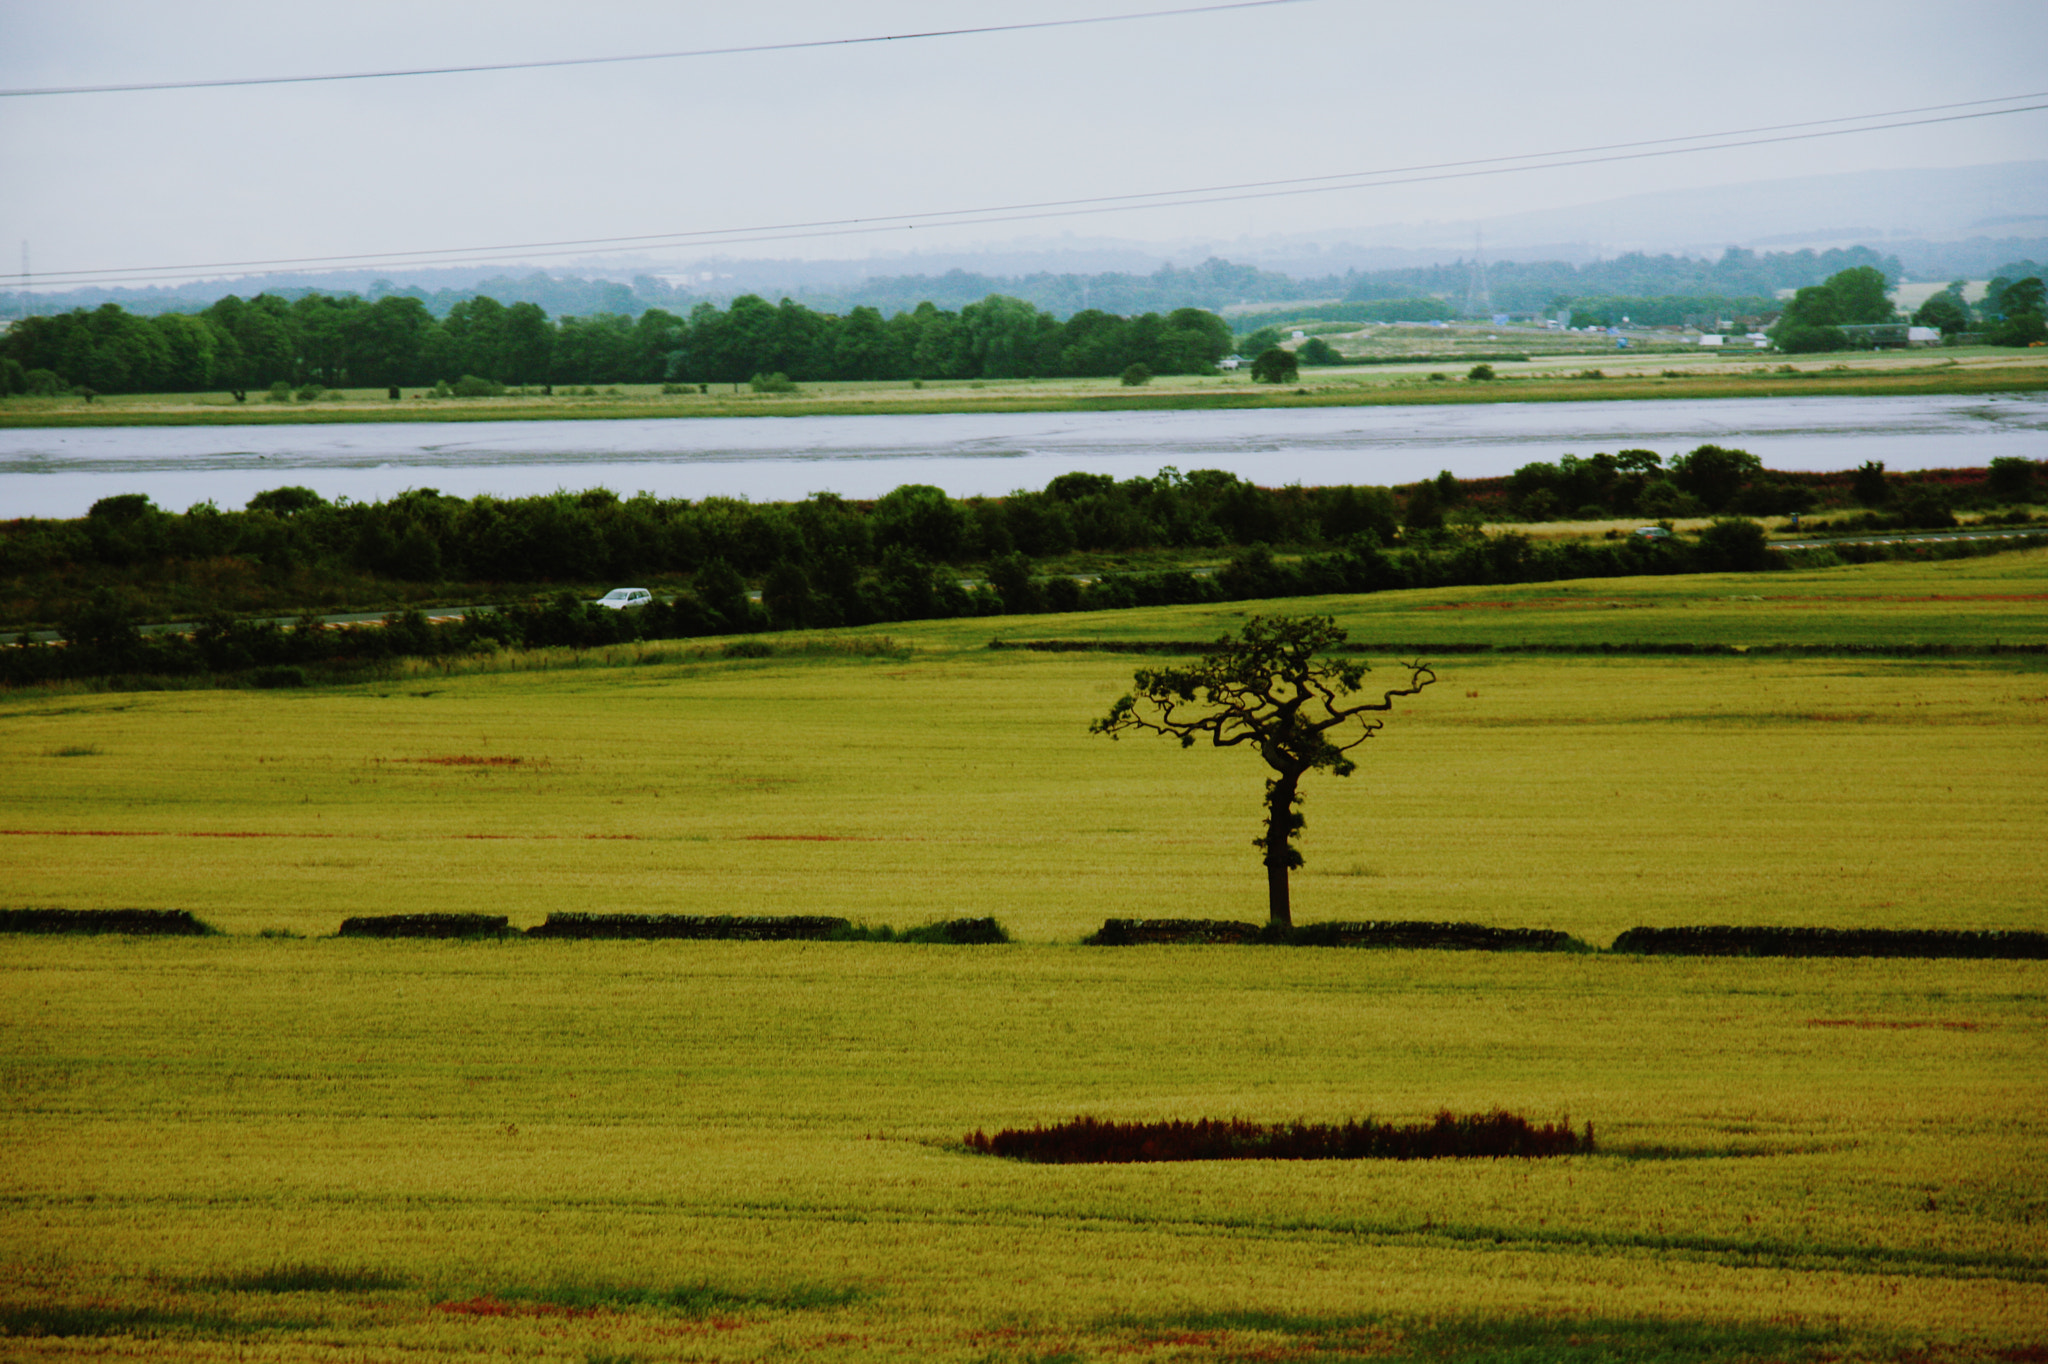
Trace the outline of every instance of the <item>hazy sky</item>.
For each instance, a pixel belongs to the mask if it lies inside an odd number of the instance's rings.
[[[0,99],[0,271],[13,276],[26,240],[35,273],[389,252],[766,226],[1169,190],[1559,150],[2027,93],[2047,88],[2048,5],[2035,0],[1718,0],[1711,4],[1300,1],[1273,7],[1062,29],[577,68],[245,88]],[[624,54],[866,36],[1165,9],[1172,0],[760,0],[712,3],[351,1],[347,4],[0,0],[0,88],[271,76]],[[847,257],[1062,234],[1167,241],[1314,230],[1357,241],[1369,225],[1514,213],[1663,189],[1868,169],[1964,166],[2048,156],[2048,112],[1505,176],[1071,218],[881,232],[724,248],[734,253]]]

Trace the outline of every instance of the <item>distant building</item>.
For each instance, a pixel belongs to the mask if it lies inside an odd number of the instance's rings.
[[[1844,335],[1852,349],[1902,349],[1911,344],[1910,332],[1915,329],[1904,323],[1883,323],[1879,324],[1846,324],[1838,328]]]

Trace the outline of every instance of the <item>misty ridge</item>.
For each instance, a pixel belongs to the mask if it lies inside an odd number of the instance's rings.
[[[999,295],[1023,301],[1060,319],[1091,310],[1127,316],[1189,308],[1224,311],[1312,302],[1365,302],[1432,297],[1460,302],[1472,277],[1472,259],[1461,257],[1434,264],[1299,277],[1214,257],[1188,268],[1165,264],[1145,275],[1131,272],[1007,274],[954,267],[940,274],[901,274],[832,281],[821,267],[852,262],[711,261],[688,285],[645,272],[627,281],[537,270],[522,274],[472,268],[410,271],[401,285],[383,271],[276,274],[163,288],[89,288],[24,295],[0,292],[0,315],[50,315],[112,302],[140,316],[196,311],[229,296],[265,293],[291,301],[311,295],[415,298],[437,319],[480,297],[535,305],[552,317],[638,316],[653,308],[682,314],[703,303],[723,308],[746,294],[785,299],[823,313],[872,308],[890,317],[927,303],[953,310]],[[1736,312],[1763,312],[1780,292],[1816,285],[1844,269],[1873,266],[1895,284],[1906,278],[1990,278],[2018,261],[2048,258],[2048,238],[2014,237],[1945,244],[1899,244],[1884,252],[1867,245],[1768,252],[1728,247],[1718,259],[1634,253],[1597,261],[1485,259],[1492,309],[1509,313],[1549,312],[1606,299],[1677,295],[1724,300]],[[791,274],[814,276],[809,283],[792,282]]]
[[[231,294],[410,296],[438,318],[477,296],[535,304],[552,317],[637,316],[652,308],[684,313],[702,302],[724,308],[748,293],[841,315],[862,306],[891,315],[928,303],[955,310],[998,293],[1063,319],[1090,309],[1127,316],[1194,307],[1216,311],[1256,305],[1435,297],[1462,302],[1475,258],[1484,259],[1493,310],[1532,313],[1596,299],[1684,295],[1751,300],[1814,285],[1845,268],[1874,265],[1891,280],[1989,279],[2014,262],[2048,258],[2048,160],[1934,170],[1864,172],[1643,194],[1571,208],[1519,213],[1478,222],[1361,227],[1354,233],[1294,234],[1233,241],[1150,242],[1069,236],[843,260],[707,257],[684,262],[616,257],[551,271],[503,265],[280,272],[167,286],[0,292],[0,317],[55,313],[112,302],[137,315],[197,311]]]

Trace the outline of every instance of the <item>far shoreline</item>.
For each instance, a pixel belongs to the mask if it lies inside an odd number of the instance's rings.
[[[1821,357],[1802,366],[1734,368],[1713,356],[1702,369],[1693,357],[1655,356],[1667,366],[1653,371],[1644,357],[1597,358],[1613,368],[1556,375],[1550,366],[1497,364],[1495,380],[1476,380],[1418,361],[1413,367],[1309,370],[1295,386],[1253,386],[1242,379],[1210,376],[1156,380],[1145,389],[1122,388],[1113,381],[1033,380],[837,383],[804,384],[794,395],[727,392],[665,394],[655,385],[627,386],[601,394],[435,400],[413,389],[393,401],[380,390],[348,389],[338,397],[299,403],[235,402],[227,395],[118,395],[90,401],[73,396],[0,401],[0,429],[314,425],[708,418],[1273,409],[1785,397],[1986,395],[2048,390],[2048,350],[1924,361],[1927,352]],[[1691,369],[1669,369],[1670,361],[1695,363]]]

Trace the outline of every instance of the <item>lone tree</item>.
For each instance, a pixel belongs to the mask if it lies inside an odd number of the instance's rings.
[[[1359,717],[1391,710],[1396,698],[1414,696],[1437,679],[1423,663],[1408,663],[1408,685],[1384,691],[1377,701],[1345,699],[1362,693],[1365,663],[1315,657],[1346,640],[1346,632],[1327,616],[1251,618],[1238,636],[1223,635],[1214,652],[1192,667],[1135,672],[1135,693],[1123,696],[1089,731],[1117,739],[1126,731],[1149,731],[1177,738],[1185,749],[1205,738],[1218,749],[1251,744],[1275,773],[1266,783],[1266,833],[1252,844],[1262,850],[1267,871],[1270,923],[1279,928],[1292,926],[1288,872],[1304,861],[1294,843],[1304,826],[1298,782],[1312,771],[1326,768],[1338,777],[1350,776],[1357,766],[1346,754],[1379,731],[1384,721]]]
[[[1251,375],[1255,382],[1270,383],[1295,382],[1299,376],[1299,359],[1295,353],[1274,344],[1256,357],[1251,368]]]

